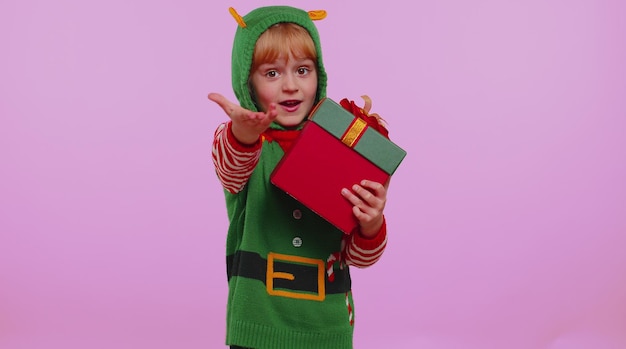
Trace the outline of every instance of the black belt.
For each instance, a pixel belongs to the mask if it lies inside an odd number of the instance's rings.
[[[325,261],[294,256],[270,253],[267,260],[256,253],[245,251],[238,251],[233,255],[227,256],[227,272],[228,280],[234,276],[244,277],[259,280],[266,284],[269,293],[295,298],[306,298],[323,300],[325,294],[347,293],[351,288],[351,281],[347,266],[342,269],[334,269],[334,281],[329,281],[326,275]],[[315,295],[310,297],[300,296],[307,293]],[[272,263],[268,265],[268,258]],[[270,279],[268,284],[268,275]],[[300,291],[295,293],[291,291]]]

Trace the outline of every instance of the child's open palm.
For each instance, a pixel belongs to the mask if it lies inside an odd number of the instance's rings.
[[[217,93],[209,93],[208,98],[219,105],[229,117],[232,121],[232,132],[236,139],[245,144],[254,144],[259,138],[260,134],[264,132],[278,115],[276,105],[272,103],[268,111],[264,112],[256,112],[245,109],[235,103],[230,102],[227,98]]]

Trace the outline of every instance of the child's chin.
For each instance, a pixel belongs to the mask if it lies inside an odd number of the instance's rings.
[[[297,117],[289,116],[291,117],[279,118],[275,119],[275,122],[284,127],[294,127],[300,125],[305,118],[306,117]]]

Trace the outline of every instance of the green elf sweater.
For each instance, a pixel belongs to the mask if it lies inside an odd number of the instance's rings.
[[[348,265],[366,267],[376,262],[383,253],[386,243],[385,224],[374,239],[365,239],[358,234],[346,235],[270,183],[270,174],[300,130],[286,130],[274,123],[258,142],[251,146],[242,145],[233,137],[229,122],[218,126],[213,143],[213,159],[218,177],[224,187],[229,221],[226,251],[229,292],[227,308],[227,327],[226,344],[259,349],[285,349],[352,348],[354,309]],[[326,95],[326,74],[322,63],[318,32],[310,19],[321,15],[283,6],[275,6],[257,9],[242,17],[231,11],[239,24],[233,48],[233,88],[242,108],[257,110],[247,85],[254,46],[259,36],[274,23],[293,22],[307,29],[317,47],[318,100]]]
[[[226,247],[229,296],[227,322],[227,343],[254,348],[352,348],[353,306],[351,294],[349,269],[338,262],[341,253],[344,234],[298,202],[272,185],[268,177],[284,153],[278,142],[264,140],[260,157],[246,185],[237,193],[226,192],[227,209],[230,221]],[[332,282],[328,278],[327,263],[332,269]]]

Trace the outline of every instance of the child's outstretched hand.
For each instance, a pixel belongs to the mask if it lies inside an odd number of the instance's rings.
[[[353,204],[353,213],[359,222],[361,230],[361,234],[367,237],[374,237],[380,229],[383,223],[383,211],[386,203],[386,199],[388,183],[384,185],[380,183],[368,180],[364,180],[352,186],[352,191],[345,188],[342,190],[342,194],[349,202]]]
[[[271,123],[277,116],[277,111],[276,106],[273,102],[267,112],[254,112],[243,108],[237,104],[231,102],[219,93],[209,93],[208,98],[219,105],[229,117],[232,121],[232,132],[236,139],[245,144],[252,144],[256,142],[261,134],[268,128]]]

